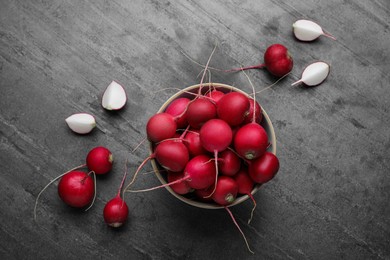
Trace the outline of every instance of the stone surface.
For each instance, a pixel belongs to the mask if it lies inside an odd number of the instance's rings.
[[[387,0],[356,2],[336,0],[326,1],[149,1],[100,1],[23,1],[1,0],[0,16],[0,194],[0,259],[255,259],[390,259],[390,156],[389,73],[390,61],[389,42],[390,6]],[[131,220],[121,229],[113,230],[105,225],[102,218],[103,205],[116,193],[128,158],[130,176],[149,152],[145,144],[134,153],[129,152],[144,138],[144,128],[147,120],[175,90],[167,88],[182,88],[199,82],[200,67],[185,56],[205,65],[214,45],[218,45],[210,66],[224,69],[260,63],[267,45],[281,43],[288,47],[294,59],[294,68],[291,74],[270,89],[258,94],[258,99],[273,121],[277,137],[277,154],[282,164],[278,176],[255,195],[258,205],[251,225],[246,224],[252,205],[249,200],[231,209],[256,255],[249,254],[240,235],[226,211],[197,209],[177,200],[164,189],[147,193],[127,194]],[[34,204],[39,191],[52,179],[69,169],[84,163],[87,152],[97,145],[107,146],[115,155],[115,166],[108,176],[98,179],[96,204],[87,212],[70,209],[58,199],[55,185],[46,190],[38,205],[37,220],[32,219]],[[322,60],[331,64],[331,74],[322,85],[313,88],[289,87],[299,76],[305,66],[316,60]],[[311,43],[302,43],[293,38],[291,24],[299,18],[312,19],[336,37],[336,41],[323,37]],[[124,85],[129,98],[125,109],[117,112],[106,112],[100,105],[101,94],[113,79]],[[88,136],[75,135],[67,127],[64,119],[75,112],[88,112],[96,117],[98,127]],[[250,93],[250,85],[242,73],[226,74],[212,70],[212,81],[235,85]],[[265,70],[247,71],[258,92],[276,80],[269,76]],[[137,182],[138,189],[159,184],[154,174],[141,174]],[[144,172],[152,170],[148,164]]]

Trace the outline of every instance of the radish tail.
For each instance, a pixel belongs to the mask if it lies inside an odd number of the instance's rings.
[[[333,39],[331,40],[336,40],[336,38],[334,36],[327,32],[323,31],[323,35],[326,37]]]
[[[248,193],[248,195],[251,199],[252,200],[254,205],[253,206],[250,217],[248,221],[248,223],[249,225],[251,221],[252,221],[255,208],[256,208],[257,204],[252,194],[250,193]]]
[[[96,183],[96,175],[94,171],[92,171],[93,176],[94,180],[94,196],[92,201],[89,207],[84,210],[87,211],[94,205],[94,204],[96,197],[97,192],[96,191],[97,184]]]
[[[302,83],[302,79],[299,80],[291,84],[291,86],[294,86],[300,83]]]
[[[35,203],[34,210],[34,220],[36,220],[36,211],[38,203],[38,201],[42,193],[53,183],[57,180],[65,175],[70,172],[81,168],[84,167],[86,167],[86,164],[82,164],[84,165],[81,165],[71,169],[64,173],[58,176],[52,180],[41,190],[37,196]]]
[[[153,155],[148,156],[141,164],[140,164],[135,173],[132,180],[131,181],[125,188],[123,192],[123,195],[129,187],[134,183],[137,176],[139,172],[142,168],[149,160],[153,158]]]
[[[214,188],[212,192],[208,195],[203,198],[210,198],[214,193],[216,189],[217,183],[218,173],[219,175],[218,166],[218,152],[216,149],[214,152],[214,159],[215,163],[216,175],[215,179]]]
[[[229,207],[224,206],[224,207],[227,211],[232,219],[234,223],[243,237],[247,247],[249,251],[253,254],[255,253],[251,250],[247,240],[244,233],[243,232],[235,219],[232,213],[228,208]]]
[[[132,153],[134,153],[146,140],[146,138],[142,138],[144,139],[138,144],[137,145],[131,152]]]
[[[207,71],[208,69],[209,64],[214,53],[216,49],[217,45],[215,45],[205,66],[204,71],[200,82],[199,93],[198,91],[199,96],[201,95],[201,91],[203,82]]]
[[[251,66],[236,68],[228,70],[224,70],[224,72],[228,73],[230,72],[234,72],[247,70],[252,69],[261,69],[265,67],[265,64],[261,64],[257,65]]]
[[[186,177],[176,180],[172,182],[171,182],[158,186],[146,189],[138,190],[127,190],[124,192],[132,192],[130,193],[143,192],[151,191],[161,188],[171,186],[171,185],[179,183],[184,181],[190,178],[190,176],[186,176]]]

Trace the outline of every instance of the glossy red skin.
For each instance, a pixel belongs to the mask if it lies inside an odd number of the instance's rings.
[[[250,123],[241,127],[236,133],[233,141],[235,150],[240,156],[249,160],[252,160],[262,156],[266,152],[268,145],[268,137],[266,132],[262,126],[256,123]]]
[[[118,196],[108,201],[104,208],[103,212],[104,220],[109,226],[115,227],[119,227],[123,225],[127,220],[128,216],[128,207],[125,201],[124,201]]]
[[[191,130],[186,133],[186,134],[183,142],[186,146],[189,152],[191,158],[198,155],[207,153],[207,152],[203,147],[200,140],[199,131],[197,130]]]
[[[185,167],[189,160],[189,155],[188,150],[185,145],[181,141],[177,140],[167,140],[159,143],[156,147],[154,151],[154,156],[160,165],[164,168],[170,171],[177,172],[183,171]]]
[[[227,149],[219,153],[218,160],[218,165],[219,173],[228,176],[233,176],[240,170],[241,166],[241,160],[232,150],[228,149]]]
[[[254,182],[249,175],[248,170],[249,169],[243,168],[234,176],[234,178],[238,186],[238,193],[241,194],[247,194],[251,193],[253,189],[255,184]]]
[[[171,138],[175,135],[177,129],[177,125],[174,118],[171,114],[165,113],[158,113],[149,118],[149,119],[146,126],[146,131],[148,140],[152,142],[157,143],[166,139]]]
[[[219,176],[217,182],[216,188],[215,191],[212,196],[213,201],[220,205],[226,206],[234,202],[234,201],[237,196],[238,190],[238,186],[234,179],[230,177],[226,176]]]
[[[264,62],[266,67],[269,72],[275,76],[280,77],[285,75],[291,71],[293,67],[293,60],[287,49],[284,45],[278,44],[274,44],[270,46],[269,46],[264,54]]]
[[[190,99],[186,98],[182,97],[184,98],[179,98],[172,101],[166,109],[165,112],[175,117],[181,115],[176,121],[177,127],[178,129],[182,129],[186,128],[188,124],[187,119],[187,113],[183,113],[186,109],[190,101]]]
[[[255,122],[259,124],[261,123],[262,119],[262,111],[261,107],[257,101],[255,103],[254,100],[251,98],[249,98],[250,107],[247,114],[246,115],[243,123],[245,124],[250,123],[253,121],[253,114],[256,113],[255,116]]]
[[[224,95],[219,101],[217,107],[217,113],[219,118],[223,120],[227,123],[232,127],[240,125],[245,119],[245,115],[248,113],[250,105],[249,102],[248,97],[241,93],[237,92],[231,92]]]
[[[113,162],[113,156],[111,152],[107,148],[99,146],[92,149],[88,154],[86,160],[86,162],[88,169],[94,172],[98,175],[105,174],[109,172],[112,168]]]
[[[204,155],[198,155],[190,160],[187,164],[185,168],[184,173],[186,179],[190,187],[194,189],[203,189],[207,188],[215,183],[216,171],[214,162],[210,156]]]
[[[94,184],[92,177],[86,173],[82,171],[71,171],[63,176],[60,181],[58,185],[58,192],[59,196],[63,202],[72,207],[78,208],[82,208],[88,206],[92,202],[94,195],[95,191]]]
[[[222,91],[216,90],[214,90],[210,92],[206,95],[209,97],[217,104],[218,104],[219,100],[225,95]]]
[[[195,129],[200,129],[202,125],[206,122],[211,119],[216,118],[217,114],[217,110],[215,104],[214,104],[209,100],[205,98],[198,98],[194,100],[188,105],[187,112],[187,120],[190,126]]]
[[[265,183],[269,181],[274,178],[279,169],[279,161],[277,157],[277,156],[272,153],[268,152],[266,152],[263,156],[253,161],[249,164],[249,174],[253,181],[257,183]]]
[[[170,185],[171,189],[178,194],[183,195],[188,193],[192,191],[193,190],[189,185],[187,181],[183,181],[178,183]],[[170,183],[180,179],[183,179],[184,175],[183,171],[178,173],[174,172],[168,172],[167,177],[168,183]]]
[[[231,128],[226,122],[220,119],[211,119],[204,124],[200,130],[200,140],[203,147],[206,151],[213,152],[217,151],[219,152],[224,150],[231,144],[233,135]]]

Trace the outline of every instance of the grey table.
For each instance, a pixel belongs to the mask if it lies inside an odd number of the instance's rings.
[[[2,0],[0,6],[0,195],[0,259],[303,259],[390,259],[390,182],[389,47],[390,2],[386,0],[364,1],[267,1],[124,1],[32,1]],[[256,97],[273,120],[277,137],[277,152],[281,165],[278,175],[255,195],[258,205],[252,223],[246,224],[252,205],[249,200],[231,209],[256,254],[249,254],[238,231],[225,211],[198,209],[176,199],[164,189],[146,193],[130,194],[126,197],[130,210],[129,222],[122,229],[114,230],[106,226],[102,218],[103,205],[115,194],[124,171],[125,160],[129,160],[130,175],[148,154],[148,145],[143,145],[135,153],[130,152],[145,136],[144,127],[149,117],[179,88],[199,83],[201,67],[194,62],[205,64],[213,48],[217,48],[210,65],[222,69],[261,63],[266,47],[274,43],[282,43],[288,47],[294,59],[294,69],[290,75]],[[40,190],[51,180],[68,169],[83,163],[87,152],[97,145],[107,146],[115,156],[114,168],[108,175],[97,179],[98,194],[95,205],[87,212],[71,209],[57,198],[56,183],[43,194],[38,207],[37,221],[33,219],[34,202]],[[290,87],[306,65],[320,59],[331,64],[331,74],[323,84],[314,88]],[[293,38],[291,24],[299,18],[314,20],[336,37],[336,41],[323,37],[312,43],[302,43]],[[100,107],[101,94],[113,79],[124,85],[129,98],[125,109],[110,114]],[[96,117],[98,128],[86,136],[76,135],[69,130],[63,119],[76,112],[88,112]],[[212,71],[212,81],[233,85],[250,92],[250,85],[242,73],[224,73]],[[264,70],[246,72],[258,91],[276,81]],[[160,184],[148,165],[136,183],[140,189]]]

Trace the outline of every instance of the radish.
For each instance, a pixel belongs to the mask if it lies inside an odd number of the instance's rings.
[[[266,152],[268,145],[268,137],[266,132],[262,126],[256,123],[250,123],[241,127],[236,133],[234,139],[234,147],[236,152],[242,157],[248,160],[252,160],[257,158],[261,156]]]
[[[212,193],[214,189],[214,187],[212,186],[207,187],[209,188],[201,189],[195,189],[194,194],[195,192],[196,197],[201,201],[206,202],[211,202],[213,201],[211,197]]]
[[[200,97],[195,99],[190,102],[187,108],[186,115],[187,113],[187,120],[190,126],[195,129],[200,129],[201,126],[206,122],[211,119],[216,118],[217,114],[217,109],[215,105],[209,100],[205,98],[200,98]]]
[[[100,146],[92,149],[88,154],[86,158],[86,164],[89,169],[94,172],[94,173],[99,175],[108,173],[112,168],[113,162],[113,156],[111,152],[107,148]]]
[[[175,135],[177,128],[177,124],[174,117],[170,114],[166,113],[158,113],[149,118],[149,119],[146,126],[147,137],[149,141],[157,143],[162,141],[165,139],[171,138]]]
[[[293,28],[293,32],[296,38],[302,41],[312,41],[323,35],[334,40],[336,40],[336,38],[330,34],[329,33],[325,33],[321,27],[321,26],[314,22],[309,20],[302,19],[295,22],[294,22],[292,26]]]
[[[184,171],[184,176],[183,180],[186,179],[190,187],[194,189],[204,189],[210,186],[215,183],[216,177],[216,169],[211,162],[213,160],[209,156],[205,155],[198,155],[190,160],[187,164]]]
[[[214,103],[218,105],[219,100],[226,94],[221,91],[215,89],[213,90],[209,92],[208,92],[206,96],[210,98],[214,101]]]
[[[230,177],[226,176],[219,176],[216,186],[215,190],[211,197],[217,204],[224,206],[228,205],[232,203],[233,203],[237,196],[238,190],[238,186],[234,179]]]
[[[103,210],[103,217],[106,224],[112,227],[116,228],[122,226],[127,220],[129,211],[126,202],[122,199],[120,195],[127,175],[127,167],[126,168],[124,175],[117,193],[116,196],[107,202]],[[127,162],[126,161],[126,166],[127,166]]]
[[[239,92],[231,92],[226,94],[220,99],[218,103],[217,110],[218,117],[226,122],[231,126],[235,126],[240,125],[244,121],[245,117],[249,110],[250,104],[247,96]]]
[[[204,124],[200,130],[200,140],[203,147],[208,151],[214,153],[215,169],[215,182],[217,181],[218,171],[218,153],[224,150],[231,144],[232,140],[232,136],[233,134],[230,126],[224,121],[220,119],[211,119]],[[214,188],[214,190],[216,186],[216,182]]]
[[[177,121],[176,119],[177,127],[178,129],[182,128],[186,128],[188,124],[187,119],[187,113],[184,113],[187,108],[187,107],[191,100],[188,98],[183,97],[173,100],[165,110],[165,114],[166,113],[170,114],[175,117],[178,116]]]
[[[241,160],[237,155],[235,152],[228,148],[219,154],[218,167],[220,173],[226,176],[233,176],[240,170],[241,166]]]
[[[292,57],[285,46],[281,44],[273,44],[267,48],[264,54],[264,63],[258,65],[241,68],[237,68],[225,71],[226,72],[238,71],[252,69],[259,69],[266,68],[273,76],[281,77],[288,74],[292,70],[293,66],[293,61]]]
[[[191,157],[195,157],[194,156],[207,153],[207,152],[203,147],[201,143],[199,134],[199,130],[191,130],[186,133],[186,134],[183,141],[186,146]]]
[[[248,223],[249,225],[253,217],[253,213],[256,207],[256,202],[252,194],[252,191],[255,184],[253,180],[251,178],[248,173],[248,170],[245,168],[243,168],[233,177],[235,180],[238,186],[238,193],[248,195],[252,201],[254,205],[252,209],[250,219],[249,218]]]
[[[81,171],[75,170],[63,175],[58,185],[58,192],[59,196],[63,202],[72,207],[81,208],[85,207],[93,202],[95,191],[94,182],[92,178],[88,173]]]
[[[77,113],[72,115],[65,119],[66,122],[70,129],[76,133],[81,134],[87,134],[91,132],[96,126],[96,122],[94,117],[91,115],[87,113]]]
[[[183,195],[186,194],[194,190],[190,187],[188,182],[186,181],[182,181],[171,185],[170,186],[175,193]],[[170,183],[184,178],[184,173],[182,172],[178,173],[174,172],[168,172],[167,177],[168,183]]]
[[[102,106],[107,110],[117,110],[121,109],[125,106],[127,99],[126,93],[124,89],[120,84],[115,81],[112,81],[106,89],[103,94],[102,99]]]
[[[302,74],[301,79],[293,83],[292,86],[297,85],[295,84],[303,83],[308,86],[316,86],[322,83],[328,76],[330,72],[330,65],[324,62],[320,61],[311,64],[307,66],[304,70]]]
[[[154,152],[154,156],[161,166],[165,169],[170,171],[177,172],[183,171],[189,160],[189,155],[188,150],[184,144],[179,140],[165,140],[158,144]]]
[[[278,158],[274,154],[270,152],[266,152],[263,156],[255,160],[250,162],[249,167],[249,174],[253,181],[257,183],[265,183],[271,180],[275,176],[279,169],[279,162]]]
[[[245,116],[244,122],[242,123],[246,124],[252,122],[254,114],[255,114],[255,122],[259,124],[261,123],[262,119],[262,112],[261,107],[258,102],[251,98],[249,98],[249,104],[250,104],[248,112]]]

